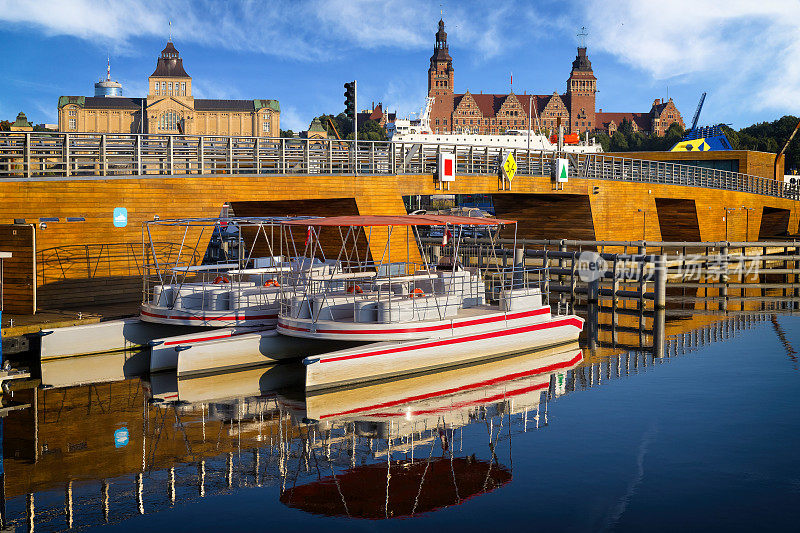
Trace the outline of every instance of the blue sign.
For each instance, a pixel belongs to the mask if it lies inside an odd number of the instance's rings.
[[[123,447],[127,445],[129,441],[129,432],[126,426],[118,429],[114,433],[114,437],[115,447],[118,448]]]
[[[115,207],[113,213],[113,222],[115,227],[126,227],[128,219],[127,213],[127,209],[123,207]]]

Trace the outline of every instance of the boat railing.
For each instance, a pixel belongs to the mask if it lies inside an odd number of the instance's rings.
[[[293,295],[282,300],[281,315],[293,319],[309,319],[313,321],[372,322],[384,323],[426,320],[440,320],[454,316],[463,309],[497,306],[506,311],[514,311],[526,307],[547,305],[546,289],[547,277],[543,268],[500,268],[489,272],[477,268],[443,263],[432,266],[428,264],[406,262],[392,263],[391,269],[374,268],[347,272],[348,268],[324,278],[308,279],[301,290],[299,281]]]
[[[159,307],[197,311],[216,311],[271,304],[275,302],[280,291],[280,285],[285,276],[281,271],[267,272],[268,269],[258,269],[265,271],[255,273],[234,271],[229,264],[222,265],[204,265],[202,270],[187,270],[179,267],[176,272],[160,272],[153,266],[145,266],[145,275],[143,295],[143,302]]]

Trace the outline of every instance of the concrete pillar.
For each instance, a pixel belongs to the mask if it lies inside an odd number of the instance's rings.
[[[654,313],[653,326],[653,356],[659,358],[663,357],[665,353],[665,318],[666,312],[664,308],[657,308]]]
[[[513,285],[514,288],[523,288],[525,283],[524,274],[524,248],[518,248],[514,250],[514,262]]]
[[[664,309],[666,304],[666,292],[667,270],[665,255],[656,255],[654,258],[654,305],[655,309]]]

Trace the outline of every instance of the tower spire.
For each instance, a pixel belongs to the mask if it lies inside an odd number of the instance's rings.
[[[581,30],[576,34],[578,38],[579,47],[584,48],[586,48],[586,38],[588,35],[587,27],[583,26],[579,29]]]
[[[169,28],[169,35],[168,42],[172,42],[172,26],[171,19],[168,24]]]
[[[108,55],[107,58],[107,76],[106,81],[111,81],[110,72],[110,55]]]

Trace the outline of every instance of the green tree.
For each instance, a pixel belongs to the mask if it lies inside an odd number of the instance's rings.
[[[597,133],[595,136],[595,142],[600,144],[604,152],[610,151],[611,138],[608,134],[604,133]]]
[[[621,130],[617,130],[611,138],[609,149],[613,152],[620,152],[629,151],[627,139],[625,134]]]
[[[280,130],[280,137],[285,138],[293,138],[295,134],[294,134],[293,130],[289,129],[285,130]]]

